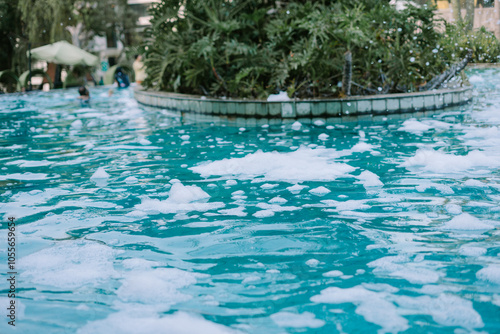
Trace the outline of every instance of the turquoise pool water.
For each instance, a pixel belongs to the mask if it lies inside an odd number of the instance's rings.
[[[121,91],[108,98],[106,88],[92,89],[91,108],[82,108],[75,99],[76,90],[0,97],[0,213],[3,219],[0,234],[1,309],[7,309],[7,217],[17,217],[17,333],[372,333],[376,332],[435,333],[500,333],[500,69],[469,71],[477,90],[474,104],[433,114],[418,114],[377,119],[357,124],[330,120],[270,121],[211,119],[140,106],[133,100],[131,91]],[[14,332],[3,315],[0,333]]]

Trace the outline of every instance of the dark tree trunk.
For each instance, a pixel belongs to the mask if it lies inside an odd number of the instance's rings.
[[[342,87],[342,91],[346,96],[350,96],[351,94],[352,71],[352,53],[349,51],[347,51],[344,56],[345,61],[344,65],[343,74]]]
[[[419,91],[426,91],[438,88],[448,81],[452,79],[455,75],[461,72],[466,66],[472,58],[472,50],[469,50],[466,56],[463,60],[458,63],[453,65],[447,70],[441,74],[435,77],[431,80],[424,86]]]

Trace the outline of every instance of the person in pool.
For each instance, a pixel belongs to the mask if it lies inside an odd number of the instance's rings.
[[[146,77],[145,66],[143,62],[142,61],[142,56],[140,55],[135,55],[135,60],[133,64],[133,68],[135,73],[135,80],[137,84],[142,85],[143,82]]]
[[[79,94],[78,99],[80,99],[80,102],[82,106],[86,104],[87,105],[89,105],[90,101],[90,94],[88,90],[85,86],[81,86],[78,90]]]
[[[120,67],[117,67],[116,71],[115,72],[115,81],[116,81],[118,85],[118,89],[121,89],[129,87],[130,83],[129,78],[127,74],[122,71],[124,70]]]

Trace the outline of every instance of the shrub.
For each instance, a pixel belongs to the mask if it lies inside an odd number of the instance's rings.
[[[446,26],[446,30],[441,43],[445,57],[451,62],[455,62],[464,57],[467,52],[467,48],[473,50],[473,56],[471,62],[476,63],[495,63],[499,61],[500,49],[500,43],[493,33],[487,31],[483,26],[478,30],[466,32],[465,23],[452,24],[448,23]]]
[[[434,8],[427,6],[418,7],[410,6],[399,12],[386,1],[365,0],[361,1],[254,1],[234,0],[186,1],[184,7],[176,0],[164,0],[152,8],[152,26],[149,30],[145,61],[149,78],[143,83],[150,89],[215,96],[264,98],[281,90],[287,90],[290,96],[305,98],[342,96],[341,85],[345,51],[351,51],[353,60],[353,82],[352,93],[360,95],[413,91],[449,66],[451,58],[444,56],[441,51],[442,36],[435,27],[444,25],[443,21],[434,17]]]

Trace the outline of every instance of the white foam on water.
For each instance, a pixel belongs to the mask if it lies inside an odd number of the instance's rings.
[[[496,126],[485,127],[483,126],[480,126],[476,127],[469,127],[464,129],[465,132],[466,133],[458,138],[465,139],[472,139],[476,138],[485,139],[496,139],[500,137],[500,129]]]
[[[382,327],[382,332],[388,332],[393,333],[407,330],[409,328],[408,321],[399,315],[396,306],[391,302],[387,300],[388,293],[384,291],[378,292],[369,290],[362,286],[356,286],[351,288],[343,289],[335,287],[330,287],[321,291],[321,293],[312,297],[311,301],[317,303],[326,303],[333,304],[352,303],[356,305],[356,313],[364,317],[366,321],[373,323]]]
[[[412,311],[416,314],[426,314],[431,316],[436,323],[445,326],[457,326],[470,329],[475,328],[480,328],[484,326],[481,316],[474,309],[471,301],[459,297],[454,295],[446,294],[441,294],[435,298],[428,296],[413,297],[403,296],[398,296],[396,299],[397,304],[401,307],[406,310]]]
[[[434,271],[429,269],[416,267],[409,267],[407,268],[402,268],[398,270],[394,271],[388,274],[391,276],[399,277],[405,279],[411,283],[416,284],[420,284],[435,283],[440,279],[440,275]]]
[[[438,289],[436,297],[426,296],[413,297],[395,294],[398,290],[386,284],[363,284],[352,288],[344,289],[333,287],[323,290],[320,295],[312,296],[311,301],[318,303],[330,303],[334,304],[351,303],[357,305],[356,313],[362,315],[367,321],[380,325],[383,332],[397,332],[406,330],[409,322],[401,315],[430,315],[436,323],[445,326],[455,326],[467,329],[480,328],[484,326],[481,316],[474,309],[471,301],[459,297],[448,293],[443,293]]]
[[[477,83],[484,82],[485,80],[482,76],[478,75],[473,75],[468,78],[468,79],[470,83]]]
[[[189,169],[203,177],[216,176],[234,176],[240,179],[253,179],[259,176],[264,176],[259,180],[266,181],[284,181],[293,183],[307,181],[331,181],[343,176],[345,176],[356,169],[344,163],[337,163],[333,161],[336,158],[340,157],[341,153],[333,149],[313,149],[302,147],[295,151],[287,153],[257,151],[242,158],[225,159],[213,162],[198,165]]]
[[[441,229],[448,230],[468,231],[487,230],[494,228],[492,225],[487,224],[483,222],[477,218],[467,213],[462,213],[449,221],[442,225]]]
[[[319,328],[325,325],[325,321],[318,319],[316,319],[314,314],[309,312],[300,313],[282,312],[278,312],[270,316],[274,323],[281,327],[296,328]]]
[[[473,187],[484,188],[489,186],[487,184],[482,182],[478,180],[470,179],[469,179],[462,184],[465,186],[469,187]]]
[[[151,261],[139,258],[130,258],[122,261],[122,263],[123,267],[128,269],[131,270],[148,270],[152,268],[154,266],[158,266],[161,264],[155,261]]]
[[[148,215],[146,212],[138,210],[135,210],[130,212],[124,215],[127,217],[136,218],[140,218],[147,217]]]
[[[38,190],[34,190],[27,192],[20,192],[11,197],[11,202],[0,205],[0,213],[5,213],[5,219],[13,215],[17,218],[20,218],[33,215],[42,212],[49,211],[56,208],[61,202],[54,206],[39,206],[39,204],[43,204],[53,198],[63,195],[67,195],[72,192],[55,188],[49,188],[44,191]]]
[[[261,280],[261,277],[254,275],[249,276],[245,277],[242,281],[243,284],[246,284],[259,281]]]
[[[190,186],[185,186],[181,182],[177,183],[174,183],[170,189],[168,201],[176,203],[188,203],[203,200],[207,200],[210,198],[209,194],[204,191],[200,188],[194,185]]]
[[[122,120],[129,120],[128,124],[132,126],[136,124],[140,123],[144,121],[143,116],[143,110],[136,107],[131,107],[124,110],[117,110],[112,113],[109,113],[105,116],[101,118],[101,120],[114,122]]]
[[[274,184],[266,183],[260,186],[261,189],[265,189],[266,190],[275,188],[279,186],[278,184]]]
[[[62,166],[79,165],[93,160],[93,158],[78,157],[75,159],[71,160],[67,160],[56,162],[53,164],[56,166]],[[84,148],[88,148],[87,146]]]
[[[385,185],[381,182],[379,176],[372,172],[365,170],[360,175],[355,177],[360,181],[355,183],[361,183],[365,188],[377,187],[381,187]]]
[[[430,181],[423,181],[423,182],[415,187],[415,189],[419,192],[424,192],[429,189],[434,189],[442,193],[443,194],[454,194],[454,193],[453,189],[449,186],[444,184],[432,182]]]
[[[259,203],[255,206],[261,209],[275,211],[273,212],[277,212],[294,211],[299,210],[302,208],[295,206],[286,206],[279,204]]]
[[[145,195],[142,199],[141,204],[136,205],[135,208],[136,210],[131,213],[131,216],[136,217],[143,217],[144,215],[151,214],[161,213],[165,214],[170,213],[186,212],[197,211],[202,212],[219,209],[225,206],[225,204],[221,202],[203,203],[199,203],[195,202],[191,203],[176,203],[168,200],[161,201],[157,199],[151,199]]]
[[[323,196],[331,192],[330,190],[323,186],[322,186],[309,190],[309,193],[319,196]]]
[[[296,194],[300,193],[301,190],[305,188],[307,188],[307,186],[297,184],[293,184],[295,185],[285,188],[288,190],[292,193]]]
[[[342,271],[338,270],[334,270],[327,272],[322,275],[325,277],[339,277],[344,275]]]
[[[75,109],[75,113],[91,113],[99,111],[97,109],[89,108],[80,108],[76,110]],[[103,93],[106,94],[106,98],[108,96],[107,93]]]
[[[475,111],[472,113],[470,115],[472,119],[486,124],[500,124],[500,116],[498,112],[498,107],[494,104],[492,104],[489,108],[487,107],[483,107],[481,111]],[[497,101],[494,102],[498,102],[498,99]]]
[[[138,213],[171,213],[197,211],[203,212],[206,211],[219,209],[225,206],[225,204],[221,202],[206,203],[210,197],[207,193],[197,186],[185,186],[179,182],[174,182],[169,191],[169,197],[165,200],[152,199],[147,196],[142,196],[141,198],[142,202],[134,207]]]
[[[432,129],[445,130],[450,128],[454,126],[454,124],[444,122],[435,120],[425,120],[419,121],[413,118],[412,119],[406,120],[398,130],[399,131],[404,131],[419,135],[421,135],[425,132]]]
[[[398,130],[399,131],[404,131],[416,134],[422,134],[422,133],[431,129],[431,126],[425,124],[421,122],[414,119],[408,119],[410,120],[406,120]]]
[[[324,141],[328,140],[329,136],[328,134],[323,133],[319,135],[318,138],[320,140]]]
[[[268,102],[277,102],[288,101],[292,100],[288,97],[288,95],[286,91],[281,91],[277,94],[270,94],[267,99]]]
[[[460,254],[465,256],[476,257],[486,254],[487,250],[487,249],[482,247],[470,246],[465,245],[461,247],[460,247],[458,251],[459,253]]]
[[[100,208],[115,208],[116,204],[110,202],[98,201],[94,201],[90,199],[83,199],[81,200],[71,200],[61,201],[52,207],[52,209],[62,208],[69,207],[78,207],[85,208],[89,207]]]
[[[90,113],[85,113],[78,116],[78,117],[83,118],[89,119],[94,118],[101,118],[106,116],[108,115],[104,113],[94,112],[88,112]],[[98,123],[94,120],[92,120],[86,125],[89,126],[96,126],[97,124]]]
[[[456,204],[450,203],[445,205],[445,208],[447,212],[454,215],[458,215],[462,213],[462,207]]]
[[[421,284],[436,283],[440,278],[441,274],[428,268],[430,264],[425,261],[416,262],[411,262],[408,256],[404,255],[399,255],[397,256],[387,256],[368,263],[367,266],[374,268],[373,272],[377,274],[379,273],[394,277],[398,277],[406,280],[414,284]]]
[[[0,147],[0,150],[16,150],[21,149],[26,147],[28,145],[24,145],[14,144],[14,145],[2,147]],[[9,112],[11,112],[10,109]]]
[[[105,221],[127,223],[135,221],[135,219],[118,215],[106,215],[91,213],[90,210],[82,209],[80,210],[69,210],[65,211],[61,214],[54,214],[50,212],[40,219],[28,224],[22,224],[17,227],[18,232],[21,233],[24,240],[41,238],[60,239],[68,238],[70,232],[74,230],[83,228],[88,229],[98,226]]]
[[[47,160],[34,161],[20,160],[15,160],[17,161],[13,161],[5,163],[5,165],[17,165],[20,167],[24,168],[35,167],[39,167],[48,166],[54,163]]]
[[[133,176],[131,176],[127,177],[124,181],[125,181],[125,183],[131,184],[136,183],[138,182],[138,178]]]
[[[316,259],[311,259],[307,261],[306,260],[306,265],[310,266],[308,267],[313,267],[313,268],[318,266],[320,263],[321,262]]]
[[[491,303],[495,305],[500,307],[500,295],[496,294],[495,293],[492,297],[492,299]]]
[[[245,192],[242,190],[237,190],[239,191],[235,191],[231,193],[231,197],[235,199],[246,199],[247,197],[246,195],[245,197]]]
[[[21,258],[20,257],[18,266],[26,283],[52,287],[63,290],[80,288],[87,285],[96,286],[104,282],[117,275],[113,266],[113,261],[118,252],[109,247],[96,242],[84,240],[59,241],[53,246]]]
[[[429,149],[420,148],[413,157],[407,158],[400,166],[405,167],[410,170],[424,171],[429,172],[440,173],[446,175],[456,173],[470,172],[479,167],[494,168],[500,167],[500,159],[497,157],[489,155],[477,150],[472,151],[465,155],[459,155],[449,154]]]
[[[56,197],[63,196],[71,194],[71,191],[61,189],[57,188],[48,188],[44,190],[34,190],[27,192],[19,192],[12,196],[11,199],[12,202],[16,202],[17,205],[26,205],[30,206],[36,204],[42,204]]]
[[[327,200],[322,200],[321,203],[323,203],[328,206],[333,207],[340,211],[345,211],[369,209],[371,206],[364,204],[366,200],[349,200],[345,201]]]
[[[237,184],[237,182],[238,181],[234,180],[230,179],[232,180],[227,180],[224,185],[228,187],[229,187],[233,186]]]
[[[222,214],[223,215],[234,216],[243,217],[247,216],[247,213],[245,211],[245,207],[235,207],[237,208],[219,210],[218,213]]]
[[[132,151],[141,150],[159,150],[163,148],[156,146],[147,146],[127,145],[112,145],[110,146],[104,146],[94,147],[93,150],[100,151],[111,151],[128,150]]]
[[[77,334],[93,334],[98,333],[121,334],[154,333],[185,334],[201,333],[206,334],[236,334],[240,332],[219,324],[214,323],[205,319],[199,315],[192,314],[181,311],[161,317],[156,314],[139,314],[132,309],[111,314],[105,319],[91,322],[78,330]]]
[[[299,131],[302,126],[303,125],[299,122],[297,121],[292,124],[292,129],[295,131]]]
[[[138,143],[144,146],[147,146],[152,144],[153,143],[145,138],[140,138],[138,142],[140,142]]]
[[[0,180],[13,180],[26,181],[39,180],[43,180],[48,179],[47,174],[41,173],[35,173],[27,172],[25,173],[16,173],[5,175],[0,175]]]
[[[480,270],[476,273],[476,277],[484,281],[498,285],[500,285],[500,265],[496,264],[492,264]]]
[[[261,210],[254,213],[253,216],[257,218],[262,218],[271,217],[275,215],[275,211],[271,210]]]
[[[105,170],[103,167],[99,167],[94,173],[91,177],[90,179],[92,180],[103,179],[108,179],[110,176]]]
[[[465,134],[457,138],[463,140],[463,145],[484,150],[494,154],[497,156],[500,154],[499,146],[500,144],[500,131],[497,126],[489,127],[480,126],[478,127],[471,127],[464,130]],[[497,110],[494,117],[499,117]],[[478,115],[474,113],[475,117]],[[484,113],[478,113],[480,115]],[[497,119],[500,121],[500,118]]]
[[[71,124],[71,128],[77,129],[81,129],[83,125],[82,121],[80,120],[76,120]]]
[[[191,299],[192,297],[179,291],[181,289],[196,283],[196,277],[206,277],[200,274],[188,272],[174,268],[159,268],[150,270],[135,270],[124,273],[125,278],[122,281],[122,285],[117,289],[116,294],[119,299],[125,303],[135,303],[145,305],[152,307],[159,312],[163,312],[169,310],[172,305]]]
[[[428,120],[423,120],[423,123],[430,126],[434,129],[445,130],[452,128],[462,128],[462,125],[460,124],[454,124],[436,120],[432,120],[426,119]]]
[[[355,145],[348,151],[360,153],[364,152],[373,151],[374,147],[374,146],[363,141],[361,141]]]
[[[269,203],[274,204],[286,204],[288,201],[285,199],[279,196],[277,196],[275,197],[270,200],[269,199]]]

